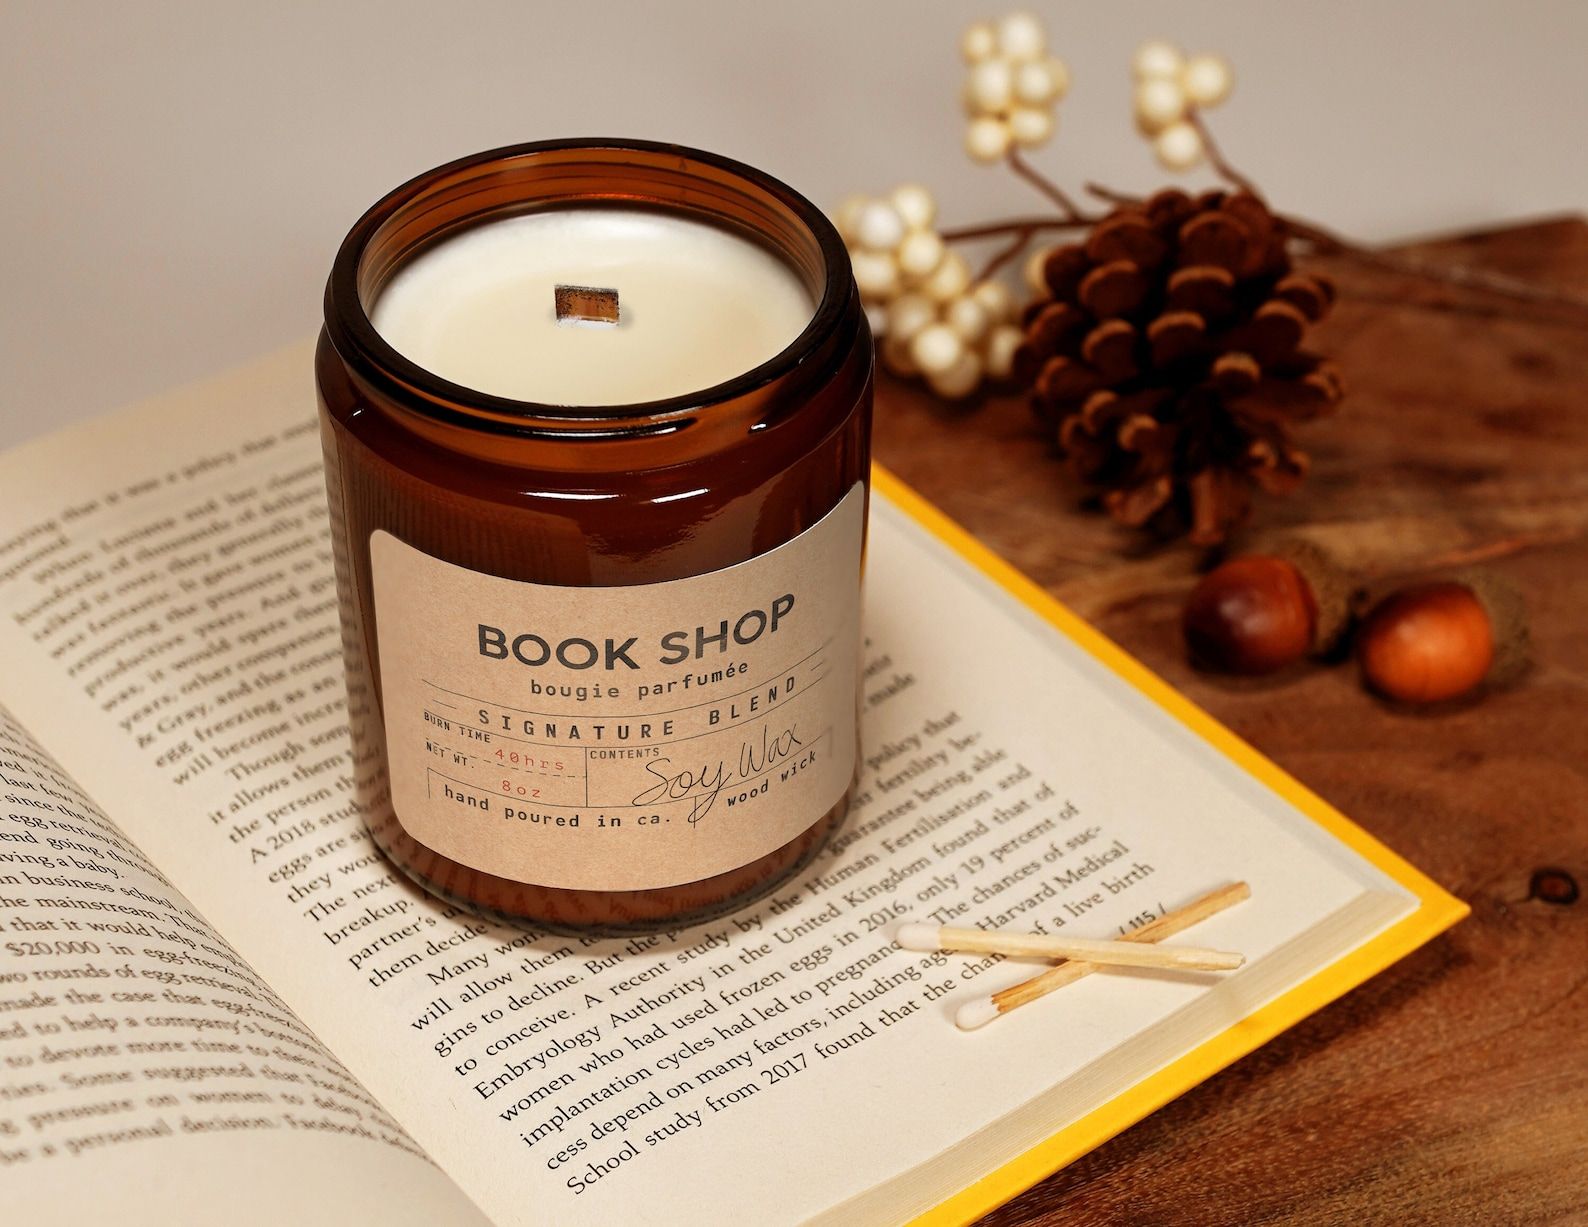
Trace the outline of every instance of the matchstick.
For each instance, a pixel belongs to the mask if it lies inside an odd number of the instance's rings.
[[[901,925],[894,940],[903,949],[915,951],[949,951],[997,954],[1027,958],[1083,960],[1094,964],[1194,970],[1233,970],[1244,964],[1244,956],[1237,953],[1186,947],[1165,948],[1122,941],[1061,937],[1039,934],[1020,934],[972,928],[960,928],[916,922]]]
[[[968,1002],[957,1011],[955,1020],[959,1029],[970,1030],[981,1027],[1000,1015],[1026,1004],[1099,970],[1100,964],[1087,961],[1069,961],[1061,964],[1041,974],[987,997]],[[1154,943],[1178,933],[1250,897],[1249,884],[1237,882],[1219,888],[1184,907],[1170,912],[1127,935],[1123,940],[1136,943]]]

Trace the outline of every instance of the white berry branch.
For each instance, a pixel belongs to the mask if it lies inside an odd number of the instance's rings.
[[[967,67],[961,96],[967,118],[964,149],[976,161],[1003,166],[1054,206],[1051,212],[938,230],[935,200],[924,186],[904,184],[883,197],[851,197],[834,216],[850,250],[854,273],[885,365],[898,376],[923,378],[945,400],[969,397],[988,379],[1009,380],[1022,338],[1018,301],[996,275],[1047,233],[1090,229],[1120,206],[1139,205],[1142,198],[1086,182],[1084,191],[1110,208],[1091,213],[1025,157],[1051,139],[1057,128],[1057,107],[1070,88],[1070,69],[1048,51],[1048,35],[1039,17],[1016,11],[993,22],[977,21],[964,32],[959,46]],[[1134,124],[1165,169],[1182,173],[1205,161],[1230,188],[1262,198],[1261,190],[1226,158],[1206,121],[1205,112],[1223,103],[1233,91],[1234,73],[1225,58],[1211,53],[1189,55],[1161,39],[1142,45],[1132,58]],[[1358,244],[1306,219],[1274,212],[1286,235],[1312,251],[1532,302],[1588,307],[1583,298],[1473,269],[1428,266]],[[953,245],[1007,237],[975,272]],[[1044,266],[1050,247],[1038,246],[1025,265],[1025,279],[1034,294],[1046,294]]]

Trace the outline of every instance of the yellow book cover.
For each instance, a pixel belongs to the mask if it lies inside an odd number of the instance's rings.
[[[1365,943],[1094,1110],[913,1220],[913,1227],[936,1227],[971,1222],[1103,1143],[1386,968],[1464,918],[1471,909],[1235,735],[998,556],[880,464],[873,469],[874,490],[938,540],[1129,685],[1133,687],[1416,897],[1418,907]]]

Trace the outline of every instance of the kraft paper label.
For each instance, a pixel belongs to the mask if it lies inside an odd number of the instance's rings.
[[[857,753],[856,708],[864,490],[858,483],[832,512],[788,544],[739,565],[706,575],[631,587],[560,587],[499,578],[437,559],[380,530],[371,535],[374,596],[392,800],[401,824],[421,843],[466,865],[513,880],[568,889],[629,890],[677,885],[738,868],[789,842],[834,807],[853,779]]]

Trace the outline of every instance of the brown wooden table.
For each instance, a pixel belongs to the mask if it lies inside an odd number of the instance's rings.
[[[1207,554],[1186,545],[1153,544],[1080,507],[1022,401],[997,398],[972,409],[950,409],[895,381],[878,390],[877,457],[1008,559],[1255,746],[1472,905],[1473,915],[1456,929],[989,1217],[992,1224],[1528,1223],[1588,1220],[1588,898],[1572,900],[1575,882],[1588,886],[1588,308],[1549,297],[1588,295],[1588,223],[1568,218],[1402,248],[1419,261],[1517,278],[1543,290],[1534,300],[1336,260],[1319,261],[1340,283],[1340,305],[1316,336],[1345,372],[1349,394],[1337,416],[1302,428],[1299,438],[1315,462],[1309,482],[1288,499],[1259,502],[1257,526],[1301,528],[1371,575],[1421,571],[1430,560],[1482,560],[1519,586],[1528,604],[1537,664],[1514,688],[1432,714],[1394,710],[1365,694],[1350,663],[1311,667],[1276,680],[1238,683],[1199,673],[1188,664],[1177,625],[1181,604]]]

